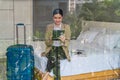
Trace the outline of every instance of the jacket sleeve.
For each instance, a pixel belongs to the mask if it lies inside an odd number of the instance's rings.
[[[70,42],[71,37],[71,33],[70,26],[69,25],[65,25],[65,38],[66,38],[63,46],[68,47]]]
[[[47,26],[45,36],[45,43],[47,47],[53,46],[52,45],[52,30],[48,27],[50,26]]]

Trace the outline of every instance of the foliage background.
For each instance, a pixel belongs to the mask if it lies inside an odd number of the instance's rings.
[[[76,39],[80,33],[81,29],[82,29],[81,24],[82,20],[92,21],[96,21],[109,22],[120,22],[120,0],[104,0],[100,2],[99,0],[92,0],[92,3],[85,3],[81,6],[83,7],[79,7],[79,5],[76,9],[76,12],[73,12],[73,14],[68,13],[64,20],[66,22],[70,24],[72,33],[72,39]]]

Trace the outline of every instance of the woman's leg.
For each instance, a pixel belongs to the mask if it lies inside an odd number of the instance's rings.
[[[43,80],[47,80],[48,76],[51,71],[55,66],[55,56],[54,49],[52,49],[48,54],[47,56],[48,60],[46,70],[46,72],[43,77]]]
[[[60,51],[58,47],[55,49],[55,59],[56,57],[55,62],[55,67],[53,69],[54,76],[54,80],[61,80],[60,69],[60,54],[59,56],[60,52],[59,54]]]

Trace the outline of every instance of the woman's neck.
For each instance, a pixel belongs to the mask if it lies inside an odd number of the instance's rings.
[[[61,27],[61,24],[58,25],[54,24],[55,27]]]

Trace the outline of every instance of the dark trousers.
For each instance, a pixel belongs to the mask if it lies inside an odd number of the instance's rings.
[[[51,51],[48,53],[47,57],[48,59],[46,71],[47,69],[48,73],[49,71],[50,73],[53,68],[54,80],[61,80],[60,69],[60,60],[62,59],[66,59],[65,53],[64,52],[61,46],[59,47],[55,47],[53,46]]]

